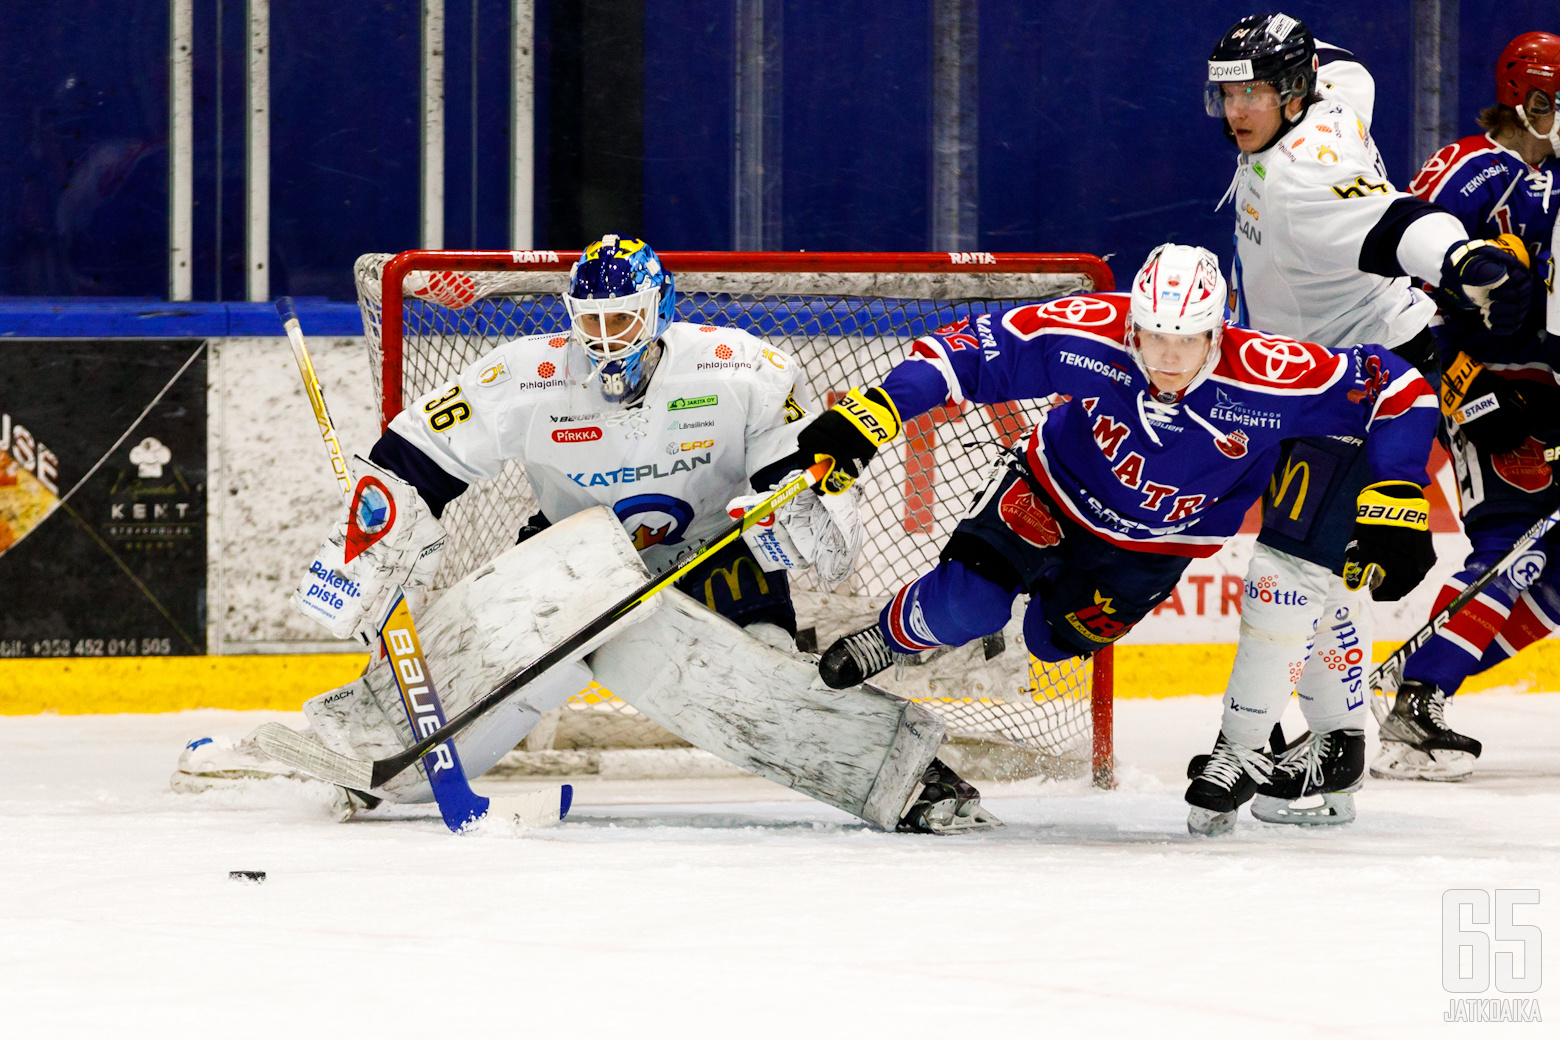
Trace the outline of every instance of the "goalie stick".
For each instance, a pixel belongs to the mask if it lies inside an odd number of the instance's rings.
[[[429,749],[423,765],[442,818],[451,831],[460,833],[488,816],[509,817],[524,826],[544,826],[558,822],[567,815],[572,799],[572,786],[566,784],[509,798],[491,799],[476,794],[470,787],[452,738]],[[445,716],[404,591],[398,588],[383,621],[377,626],[380,644],[391,669],[413,736],[425,735],[445,725]],[[350,505],[354,491],[345,459],[291,297],[281,297],[276,304],[337,481]],[[298,740],[320,746],[280,724],[269,724],[284,730]],[[256,739],[264,747],[263,736]]]
[[[490,799],[472,791],[453,739],[433,747],[423,758],[424,769],[444,822],[452,832],[461,833],[488,817],[510,818],[529,828],[559,823],[568,813],[573,793],[572,785],[564,784],[518,796]],[[436,731],[446,723],[445,714],[403,591],[398,589],[384,622],[379,626],[380,640],[414,736]]]
[[[567,659],[639,604],[665,589],[776,510],[813,486],[828,472],[833,462],[819,462],[780,486],[769,498],[759,503],[665,573],[646,582],[530,664],[516,672],[433,733],[395,755],[372,761],[341,756],[279,723],[267,723],[256,732],[256,741],[272,757],[319,778],[365,792],[380,786],[409,767],[434,746],[452,738],[492,708],[560,662]]]
[[[1485,588],[1504,573],[1516,570],[1536,543],[1560,523],[1560,509],[1531,525],[1504,556],[1468,585],[1440,610],[1434,613],[1427,622],[1373,671],[1370,682],[1373,693],[1371,707],[1378,724],[1385,720],[1390,710],[1383,685],[1389,682],[1394,693],[1403,681],[1402,669],[1409,657],[1424,645]],[[1521,575],[1523,588],[1538,576]]]

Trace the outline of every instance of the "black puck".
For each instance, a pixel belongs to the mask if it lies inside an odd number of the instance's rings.
[[[251,883],[256,884],[263,883],[267,876],[265,871],[243,870],[235,870],[229,872],[229,879],[245,883]]]

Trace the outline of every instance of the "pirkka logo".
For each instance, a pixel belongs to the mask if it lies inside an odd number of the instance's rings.
[[[557,429],[552,432],[551,437],[556,443],[577,443],[598,441],[602,439],[603,433],[602,428],[595,426],[580,427]]]

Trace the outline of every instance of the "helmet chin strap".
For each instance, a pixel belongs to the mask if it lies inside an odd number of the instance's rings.
[[[1534,137],[1549,143],[1552,152],[1555,156],[1560,157],[1560,113],[1553,115],[1551,122],[1551,128],[1547,135],[1539,133],[1533,126],[1522,105],[1517,105],[1515,110],[1524,128]]]

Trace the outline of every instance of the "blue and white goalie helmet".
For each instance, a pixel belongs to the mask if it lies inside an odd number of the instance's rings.
[[[570,318],[572,335],[591,361],[591,378],[600,377],[602,394],[610,403],[631,404],[643,394],[659,356],[658,341],[673,321],[675,308],[674,276],[663,268],[654,250],[641,240],[609,234],[586,247],[572,268],[564,302]]]

